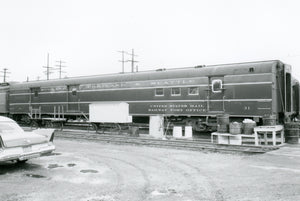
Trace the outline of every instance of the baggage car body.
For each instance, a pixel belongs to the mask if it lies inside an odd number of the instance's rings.
[[[89,104],[101,101],[108,102],[125,102],[129,104],[129,112],[134,120],[144,117],[162,115],[169,119],[174,119],[181,121],[191,121],[194,129],[201,130],[203,125],[209,126],[209,119],[213,119],[219,114],[229,114],[231,119],[251,118],[260,123],[264,115],[275,115],[278,122],[283,122],[287,119],[298,114],[299,108],[299,82],[292,77],[291,66],[276,60],[272,61],[266,61],[194,67],[174,69],[161,69],[141,72],[79,77],[62,79],[15,83],[10,85],[9,100],[9,112],[16,119],[25,118],[32,108],[40,108],[42,116],[51,116],[55,107],[62,107],[65,112],[65,117],[70,118],[84,114],[89,116]]]

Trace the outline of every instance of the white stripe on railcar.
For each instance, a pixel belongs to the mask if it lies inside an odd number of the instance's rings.
[[[160,102],[164,103],[164,102],[169,103],[173,103],[180,102],[178,103],[185,102],[208,102],[206,101],[213,102],[220,102],[224,101],[229,102],[249,102],[253,101],[262,102],[270,102],[273,100],[271,99],[229,99],[209,100],[205,99],[207,100],[150,100],[132,101],[104,101],[106,102],[118,102],[137,103],[145,103],[149,102],[150,103],[154,102],[155,103]],[[12,103],[8,104],[11,106],[18,105],[45,105],[50,104],[48,105],[67,104],[88,104],[92,103],[103,102],[103,101],[91,101],[89,102],[50,102],[32,103]]]

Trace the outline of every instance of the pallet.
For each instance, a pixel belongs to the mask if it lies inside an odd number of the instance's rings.
[[[254,134],[253,135],[243,134],[237,134],[223,133],[213,132],[211,135],[211,142],[214,143],[220,144],[235,145],[243,145],[249,142],[254,142],[254,145],[258,146],[259,144],[258,140],[258,136]],[[249,137],[251,140],[249,141]],[[216,136],[216,141],[215,139]],[[245,140],[246,139],[248,140]]]

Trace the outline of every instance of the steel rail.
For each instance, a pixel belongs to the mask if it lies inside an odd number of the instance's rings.
[[[245,145],[241,146],[235,145],[226,145],[212,144],[209,140],[203,139],[191,140],[165,139],[167,140],[158,139],[154,139],[147,137],[136,137],[125,135],[115,135],[88,133],[69,131],[56,131],[55,137],[76,140],[85,140],[97,142],[103,142],[117,144],[144,145],[146,146],[182,149],[201,151],[225,152],[236,153],[243,153],[254,154],[263,153],[277,149],[279,147],[271,146],[257,146]]]

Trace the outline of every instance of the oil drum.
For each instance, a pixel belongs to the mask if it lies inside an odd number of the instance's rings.
[[[253,134],[254,132],[254,127],[256,127],[256,123],[254,121],[253,123],[251,122],[247,123],[243,123],[243,133],[246,134]]]
[[[221,115],[217,115],[217,132],[224,133],[228,133],[229,129],[229,114],[219,114]]]
[[[230,122],[229,128],[230,134],[241,134],[242,132],[242,123],[236,122],[232,122],[231,124]]]
[[[292,122],[290,123],[286,123],[285,126],[285,142],[287,143],[294,144],[298,144],[299,142],[299,136],[300,124],[296,122]]]
[[[223,124],[218,124],[217,128],[217,132],[222,133],[228,133],[229,127],[229,125]]]
[[[220,125],[229,125],[229,114],[219,114],[221,115],[217,115],[217,124]]]
[[[263,125],[266,126],[275,126],[276,124],[276,115],[266,115],[268,116],[264,116],[263,119]]]

